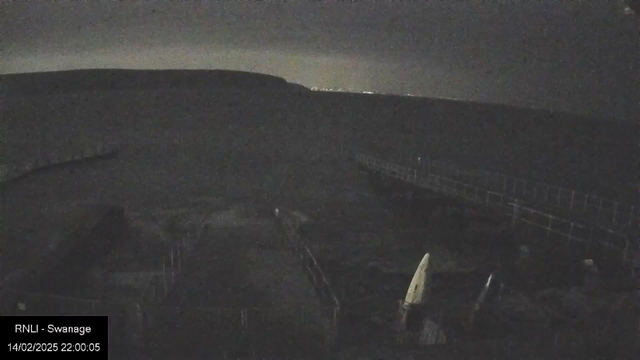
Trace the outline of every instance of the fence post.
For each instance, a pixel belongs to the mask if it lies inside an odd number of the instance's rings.
[[[597,215],[596,219],[599,219],[601,215],[602,207],[603,203],[603,199],[601,197],[600,199],[599,206]]]
[[[625,239],[625,248],[623,254],[623,263],[627,263],[626,262],[628,258],[628,256],[629,248],[630,244],[628,239]]]
[[[517,221],[519,211],[519,207],[518,200],[516,199],[513,204],[513,208],[512,223],[512,228],[515,228]]]
[[[166,263],[167,262],[163,261],[162,269],[163,275],[163,281],[165,293],[163,294],[166,296],[168,292],[167,278],[166,269]]]
[[[568,238],[568,242],[567,247],[570,248],[571,246],[571,244],[574,239],[572,235],[573,228],[574,224],[572,221],[570,224],[570,229]],[[585,254],[584,254],[585,256],[587,255]]]
[[[545,184],[545,197],[544,202],[546,203],[548,202],[549,188],[548,184],[545,183],[544,186]]]
[[[574,204],[575,190],[573,190],[571,196],[571,198],[570,209],[573,210]]]
[[[175,283],[175,279],[176,275],[175,272],[174,251],[172,248],[170,254],[171,273],[171,285],[172,287]]]
[[[562,206],[561,205],[561,196],[562,188],[560,187],[558,187],[557,204],[558,207]]]
[[[246,336],[247,336],[248,332],[248,309],[242,309],[240,313],[241,315],[241,330],[243,335]]]
[[[574,223],[572,221],[570,224],[570,229],[569,236],[572,237],[573,237],[572,231],[573,232]]]
[[[179,243],[176,250],[177,252],[177,258],[178,268],[178,272],[181,272],[181,258],[182,254],[180,250],[180,245]]]

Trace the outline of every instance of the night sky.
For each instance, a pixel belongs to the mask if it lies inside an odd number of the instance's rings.
[[[0,68],[3,73],[12,73],[89,68],[165,69],[169,68],[246,70],[276,75],[309,87],[326,88],[502,103],[575,112],[594,116],[637,121],[639,90],[639,40],[637,19],[626,14],[620,1],[555,1],[509,1],[501,2],[441,1],[393,2],[386,1],[285,3],[246,1],[212,2],[192,1],[159,2],[71,1],[3,1],[1,28],[3,53],[0,57]]]

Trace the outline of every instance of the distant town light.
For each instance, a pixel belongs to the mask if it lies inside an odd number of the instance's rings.
[[[314,86],[309,88],[311,91],[330,92],[339,92],[356,93],[367,94],[388,95],[399,96],[416,97],[420,97],[420,95],[409,93],[404,94],[388,93],[371,91],[365,90],[367,91],[357,91],[349,90],[341,88],[327,88]],[[458,99],[452,98],[448,100],[460,100]]]

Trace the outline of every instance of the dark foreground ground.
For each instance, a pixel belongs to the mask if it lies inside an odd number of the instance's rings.
[[[153,311],[155,319],[164,325],[151,328],[146,354],[157,359],[185,357],[194,358],[219,358],[226,355],[232,358],[257,356],[279,358],[304,358],[325,353],[324,332],[328,324],[319,302],[313,295],[311,286],[292,254],[284,247],[273,223],[268,223],[261,225],[242,225],[208,230],[196,247],[194,256],[190,257],[164,305]],[[244,317],[248,331],[243,334],[240,327]]]

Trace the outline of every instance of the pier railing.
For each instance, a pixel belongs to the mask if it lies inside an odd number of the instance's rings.
[[[570,213],[572,217],[576,217],[581,219],[618,232],[626,232],[633,229],[640,221],[640,210],[637,204],[618,201],[578,190],[547,183],[530,180],[489,171],[466,169],[452,163],[420,157],[413,160],[411,165],[415,166],[419,171],[433,172],[452,179],[518,198],[535,208],[551,211]]]
[[[477,185],[468,179],[464,180],[469,173],[459,168],[455,170],[442,171],[440,167],[432,165],[421,167],[412,167],[401,164],[359,154],[356,159],[361,167],[390,178],[438,193],[459,198],[469,202],[496,210],[511,218],[515,226],[519,226],[530,235],[551,238],[566,242],[568,246],[580,246],[582,251],[586,251],[595,243],[618,252],[621,260],[625,262],[631,259],[630,236],[630,230],[618,228],[611,229],[589,221],[584,218],[574,218],[560,213],[549,211],[546,207],[537,208],[536,204],[510,192],[503,181],[503,187],[497,191],[493,189],[489,180],[487,180],[487,187]]]

